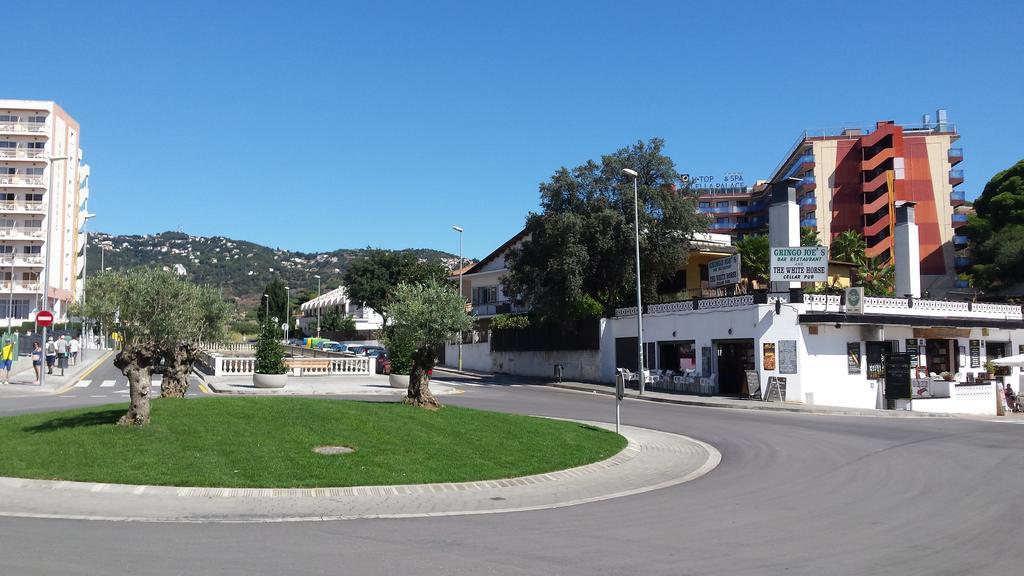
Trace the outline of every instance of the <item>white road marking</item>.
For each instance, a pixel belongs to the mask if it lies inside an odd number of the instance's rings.
[[[990,420],[990,422],[998,423],[1017,424],[1024,424],[1024,420]]]
[[[104,380],[100,385],[100,387],[111,387],[115,386],[115,380]]]
[[[88,397],[93,398],[106,398],[109,396],[107,395],[91,395]]]
[[[79,382],[74,385],[74,387],[88,387],[92,382],[92,380],[80,380]]]

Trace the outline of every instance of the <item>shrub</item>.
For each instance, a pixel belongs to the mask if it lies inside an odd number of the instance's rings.
[[[284,352],[276,336],[276,329],[268,322],[264,322],[256,347],[256,359],[255,372],[262,374],[286,374],[287,368],[283,360],[284,356]]]

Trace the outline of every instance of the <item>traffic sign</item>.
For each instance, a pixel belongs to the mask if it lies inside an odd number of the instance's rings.
[[[53,324],[53,316],[51,312],[43,310],[36,314],[36,321],[37,325],[43,327],[47,327]]]

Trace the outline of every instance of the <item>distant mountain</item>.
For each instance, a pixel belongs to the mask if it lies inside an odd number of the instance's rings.
[[[120,270],[141,266],[159,266],[178,271],[195,282],[219,287],[226,297],[249,304],[258,303],[266,284],[275,278],[279,278],[292,288],[295,296],[304,290],[315,294],[317,287],[316,275],[321,275],[322,291],[326,292],[340,286],[342,274],[351,260],[365,257],[371,248],[343,249],[320,253],[307,253],[271,248],[250,242],[217,236],[211,237],[193,236],[178,232],[165,232],[153,235],[113,235],[91,231],[88,246],[88,265],[90,274],[100,269],[101,259],[106,268]],[[412,253],[423,261],[437,262],[449,269],[457,269],[459,260],[457,255],[430,249],[406,249],[398,251]]]

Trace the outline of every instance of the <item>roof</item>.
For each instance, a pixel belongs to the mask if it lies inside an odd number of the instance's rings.
[[[348,302],[348,297],[345,288],[342,286],[323,294],[304,303],[299,308],[304,311],[340,305]]]
[[[488,255],[464,272],[463,275],[476,273],[489,263],[494,260],[528,235],[527,230],[525,228],[519,232]]]

